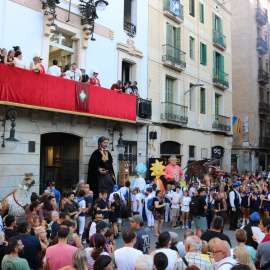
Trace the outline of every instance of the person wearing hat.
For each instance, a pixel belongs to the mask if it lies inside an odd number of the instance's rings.
[[[93,72],[93,77],[90,78],[90,85],[99,86],[100,87],[101,86],[100,82],[101,81],[97,78],[98,74],[95,70],[95,72]]]
[[[251,246],[256,250],[257,250],[258,244],[258,242],[253,240],[253,234],[252,227],[258,227],[259,223],[259,214],[256,212],[255,212],[250,215],[250,222],[243,228],[247,233],[247,238],[246,245]]]
[[[113,167],[113,160],[110,152],[106,149],[108,145],[109,139],[103,136],[98,139],[98,148],[93,152],[89,161],[88,170],[88,178],[87,182],[90,186],[94,194],[94,199],[99,196],[100,191],[106,191],[109,196],[113,191],[113,187],[116,182],[115,175]]]
[[[229,192],[230,207],[231,205],[230,214],[230,226],[229,230],[233,230],[234,231],[238,229],[237,225],[238,221],[239,212],[241,203],[241,197],[239,192],[240,182],[235,182],[233,185],[233,190]]]
[[[148,252],[150,248],[150,236],[148,232],[144,229],[143,224],[143,219],[141,215],[134,215],[134,216],[129,218],[130,224],[131,229],[135,231],[137,236],[135,246],[134,244],[134,248],[143,252],[143,254],[148,254]]]
[[[121,84],[122,84],[121,80],[118,80],[117,83],[113,84],[111,88],[111,90],[115,90],[119,92],[120,93],[122,93],[122,89]]]

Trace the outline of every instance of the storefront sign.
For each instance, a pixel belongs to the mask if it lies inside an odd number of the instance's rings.
[[[224,153],[224,148],[220,146],[216,146],[212,147],[212,157],[215,158],[222,158]]]

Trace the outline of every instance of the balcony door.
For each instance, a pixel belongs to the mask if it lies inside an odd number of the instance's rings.
[[[64,68],[66,65],[69,65],[71,69],[71,65],[74,61],[75,44],[70,35],[54,30],[51,30],[50,38],[49,59],[49,66],[53,66],[53,60],[57,60],[58,62],[58,66],[60,66]]]
[[[214,70],[214,77],[215,81],[217,81],[221,83],[224,83],[225,79],[224,68],[224,56],[220,54],[216,51],[214,49],[213,56],[214,64],[213,62]]]
[[[129,82],[130,80],[132,83],[133,78],[132,77],[132,70],[133,66],[132,64],[128,62],[122,61],[122,80],[123,86],[125,82]]]
[[[220,96],[217,94],[215,94],[215,120],[218,120],[219,112],[220,108],[219,110],[219,106]]]
[[[170,57],[171,59],[169,60],[172,60],[174,58],[178,60],[182,60],[180,59],[181,55],[181,30],[180,26],[179,28],[174,27],[172,24],[167,23],[166,28],[166,55]]]
[[[166,83],[165,100],[165,114],[167,118],[167,119],[171,119],[173,116],[173,82],[174,80],[168,77],[166,77]]]

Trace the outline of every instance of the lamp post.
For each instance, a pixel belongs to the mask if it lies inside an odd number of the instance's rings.
[[[11,150],[14,150],[17,146],[18,139],[15,139],[15,128],[16,124],[15,121],[17,117],[17,113],[15,110],[11,109],[4,115],[4,116],[2,121],[2,125],[4,128],[3,134],[1,135],[2,141],[1,147],[6,147]],[[8,120],[12,121],[11,122],[10,137],[5,139],[5,136],[6,122]]]
[[[96,0],[98,1],[92,0],[81,0],[79,1],[83,3],[81,4],[79,4],[81,13],[83,16],[83,18],[81,18],[81,25],[88,25],[83,28],[84,31],[89,31],[89,34],[92,35],[91,40],[94,41],[96,40],[93,37],[94,29],[95,19],[98,19],[97,10],[102,11],[104,11],[109,3],[107,1],[103,0]]]
[[[122,130],[119,130],[119,136],[120,136],[118,141],[117,150],[118,154],[119,154],[123,155],[125,151],[125,147],[127,146],[124,145],[122,136],[123,136]]]
[[[205,83],[199,82],[197,83],[193,86],[193,87],[188,90],[184,91],[184,95],[185,95],[189,92],[195,88],[199,86],[204,86],[204,84]]]

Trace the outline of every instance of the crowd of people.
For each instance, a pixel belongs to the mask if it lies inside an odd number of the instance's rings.
[[[130,188],[130,182],[126,181],[123,187],[114,186],[114,191],[109,194],[105,191],[101,191],[97,196],[91,191],[89,185],[82,180],[71,188],[69,192],[64,191],[60,193],[53,182],[49,181],[43,195],[32,193],[31,202],[25,209],[25,219],[17,224],[14,216],[8,215],[3,218],[2,230],[0,234],[0,249],[1,269],[74,269],[78,270],[95,269],[144,269],[174,270],[183,269],[266,269],[270,268],[270,231],[268,177],[267,171],[254,174],[247,172],[239,176],[223,176],[219,179],[213,179],[208,188],[198,181],[177,181],[173,184],[167,184],[165,193],[158,190],[154,180],[146,185],[143,191],[138,187]],[[226,222],[230,224],[230,230],[234,230],[237,246],[232,247],[231,239],[224,233],[224,226]],[[256,226],[264,236],[261,242],[251,229]],[[171,231],[162,231],[163,222],[171,222]],[[124,241],[124,246],[116,249],[116,240],[120,236]],[[154,229],[156,240],[152,244],[149,232]],[[181,232],[184,236],[184,242],[178,242],[178,236]],[[176,167],[175,156],[171,156],[171,165]],[[122,231],[122,226],[129,219],[129,226]],[[154,251],[150,252],[151,245],[155,245]],[[176,174],[173,179],[181,180]],[[148,223],[144,228],[144,221]]]
[[[85,83],[96,86],[101,86],[97,71],[93,72],[92,76],[89,77],[86,73],[85,69],[78,69],[76,63],[71,64],[73,65],[58,66],[58,61],[53,59],[52,64],[48,69],[47,74],[58,77]],[[0,63],[5,64],[19,68],[27,69],[25,64],[22,59],[23,55],[20,46],[14,46],[12,50],[7,51],[7,49],[5,48],[0,49]],[[122,85],[122,81],[118,79],[117,83],[113,84],[111,88],[112,90],[116,90],[120,93],[125,93],[135,95],[139,97],[139,93],[136,81],[132,82],[128,81]],[[42,64],[42,57],[39,56],[35,56],[30,64],[30,70],[35,72],[42,73],[46,74],[45,68]]]

